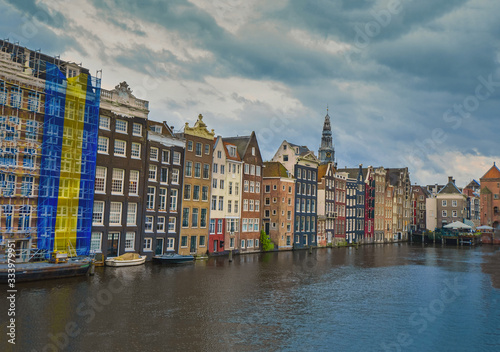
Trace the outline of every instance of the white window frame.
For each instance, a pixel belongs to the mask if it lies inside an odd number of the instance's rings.
[[[142,136],[142,125],[137,123],[133,123],[132,135],[133,134],[135,136]]]
[[[135,249],[135,232],[131,231],[127,231],[125,235],[125,251],[134,251]]]
[[[100,166],[96,166],[95,181],[95,193],[106,193],[106,186],[107,168],[105,167]],[[98,188],[99,185],[99,190]]]
[[[129,195],[139,196],[138,195],[139,187],[139,183],[140,175],[138,170],[130,170],[129,177]],[[132,185],[135,184],[135,192],[130,191],[133,189]]]
[[[91,236],[90,247],[90,253],[101,253],[102,243],[102,232],[92,232]],[[96,245],[97,243],[98,245],[98,246]]]
[[[159,149],[156,147],[152,147],[151,146],[150,151],[149,159],[153,161],[158,161],[159,155]]]
[[[144,237],[143,247],[143,251],[147,252],[151,252],[152,250],[152,242],[153,242],[152,238],[148,237],[146,237],[145,239]]]
[[[110,128],[110,118],[105,116],[99,116],[99,129],[108,130],[109,132]],[[106,121],[106,123],[102,123],[105,121]]]
[[[108,154],[109,152],[109,138],[102,136],[98,136],[98,143],[97,150],[99,154]]]
[[[110,202],[109,217],[109,225],[112,226],[121,226],[122,219],[123,203],[121,202]],[[116,222],[112,222],[112,220],[116,220],[114,219],[118,220]]]
[[[112,183],[111,194],[120,195],[124,194],[123,193],[124,187],[124,180],[125,170],[121,169],[113,168],[112,173]],[[119,189],[118,191],[118,187],[119,185]]]
[[[114,155],[117,156],[122,157],[126,157],[126,146],[127,142],[125,141],[116,139],[114,142]],[[123,153],[118,152],[122,149],[123,149]],[[123,144],[123,146],[119,146],[119,144]]]
[[[137,223],[137,214],[138,204],[136,203],[127,203],[127,226],[135,226]]]
[[[141,144],[136,142],[132,142],[131,147],[131,158],[136,159],[140,159],[141,155]]]
[[[104,201],[94,201],[93,210],[93,216],[92,225],[103,225],[104,223],[104,213],[105,205]],[[100,212],[100,221],[95,221],[96,215],[97,214],[99,214],[95,212],[98,211]]]
[[[117,119],[115,122],[115,132],[125,134],[127,134],[128,126],[128,122],[123,120]],[[125,129],[120,128],[119,130],[118,126],[123,126],[124,128]]]

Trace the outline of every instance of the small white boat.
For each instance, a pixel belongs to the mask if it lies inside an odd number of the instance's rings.
[[[119,267],[139,265],[144,264],[146,259],[146,256],[141,256],[137,253],[126,253],[120,256],[108,258],[104,261],[107,266],[112,266]]]

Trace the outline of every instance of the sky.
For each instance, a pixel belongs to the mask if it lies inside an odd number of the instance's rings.
[[[193,124],[201,112],[209,129],[224,137],[248,135],[255,130],[264,160],[270,160],[283,140],[308,147],[317,153],[327,108],[330,116],[338,166],[409,167],[412,184],[445,184],[452,175],[460,187],[479,178],[496,162],[500,163],[499,113],[500,109],[500,2],[496,0],[316,0],[210,0],[82,0],[76,1],[50,0],[0,0],[0,36],[35,50],[81,64],[92,72],[102,69],[102,88],[111,89],[126,80],[136,97],[150,101],[150,119],[166,122],[180,131],[186,122]]]

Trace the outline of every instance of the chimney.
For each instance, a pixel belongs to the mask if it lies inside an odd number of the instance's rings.
[[[455,181],[452,176],[449,176],[448,179],[448,183],[453,183],[454,185]]]

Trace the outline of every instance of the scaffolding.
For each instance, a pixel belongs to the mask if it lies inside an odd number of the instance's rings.
[[[93,77],[83,69],[67,69],[76,66],[63,62],[57,58],[50,58],[37,51],[33,52],[0,40],[0,205],[0,234],[4,238],[18,238],[22,233],[35,240],[38,250],[48,254],[52,251],[62,251],[78,255],[88,255],[90,245],[97,145],[100,87],[100,77]]]

